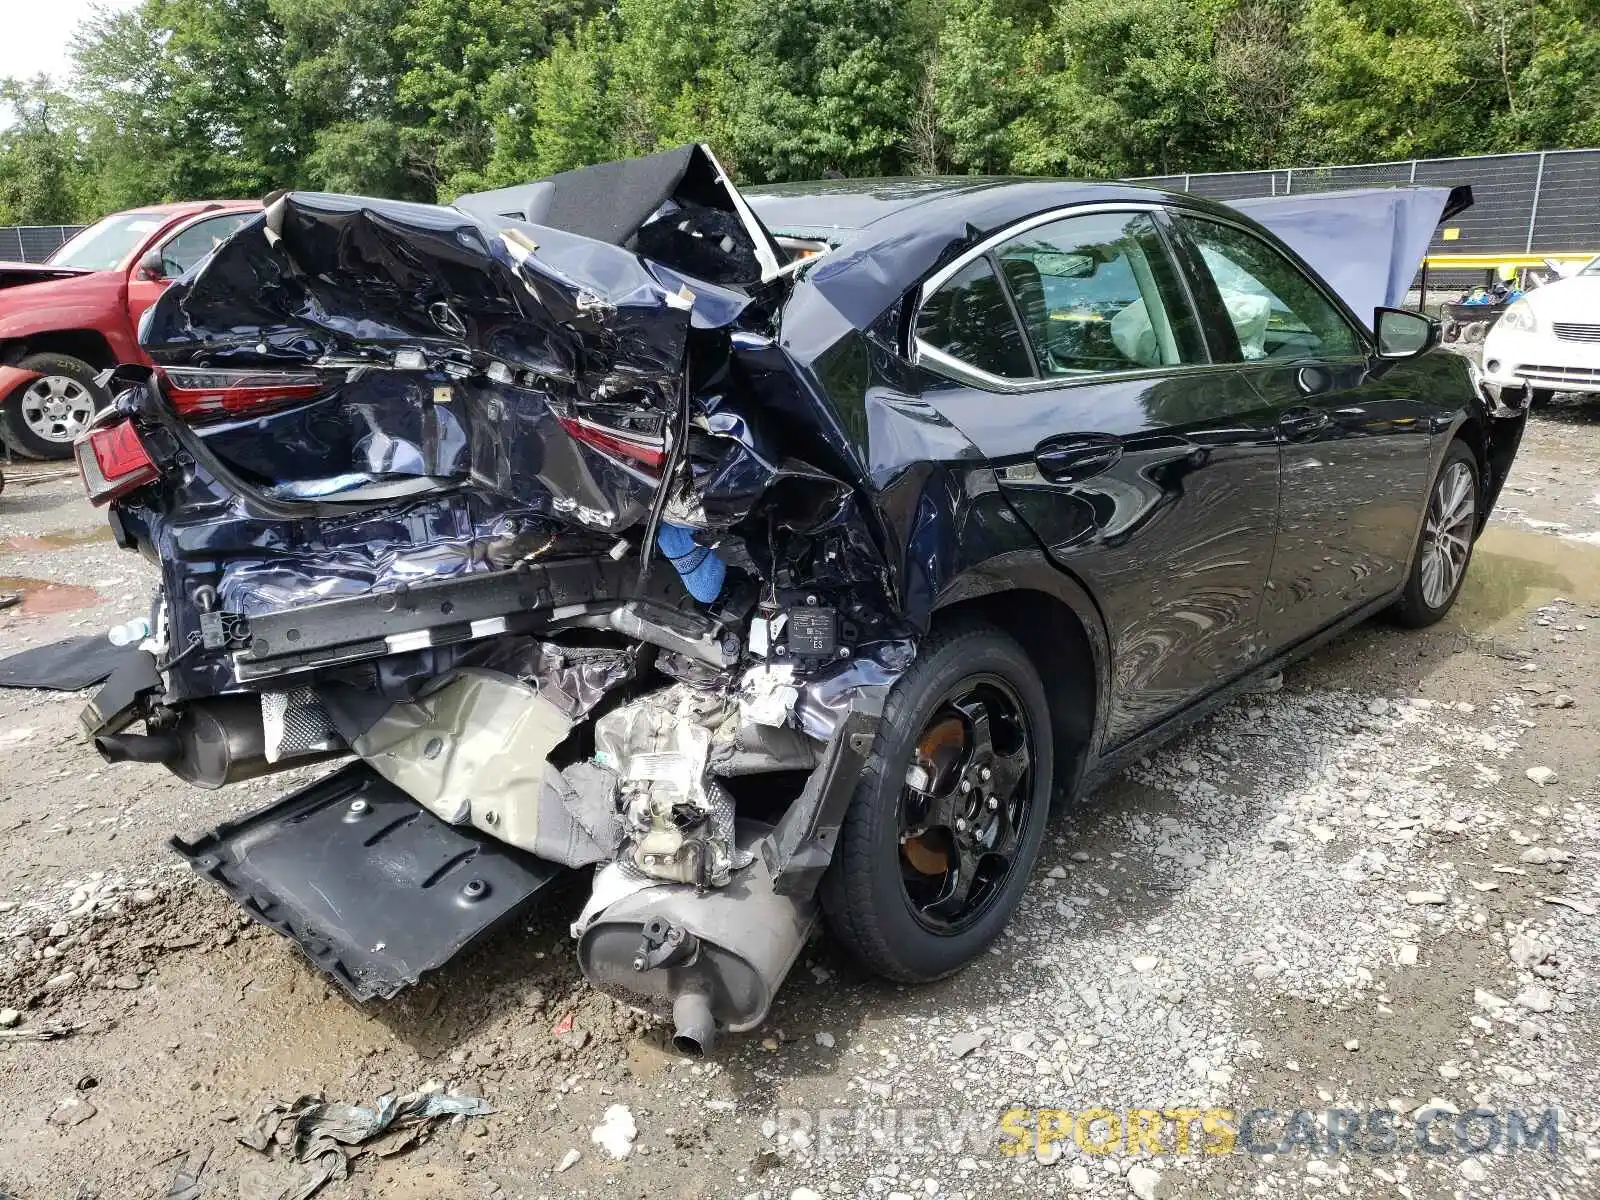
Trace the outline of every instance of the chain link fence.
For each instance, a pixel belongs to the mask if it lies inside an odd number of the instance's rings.
[[[1442,230],[1435,234],[1431,253],[1480,254],[1600,253],[1600,148],[1290,169],[1160,176],[1138,180],[1171,190],[1189,192],[1221,201],[1396,184],[1471,185],[1474,195],[1473,206],[1448,224],[1459,235],[1446,242]]]
[[[23,262],[41,262],[85,226],[56,225],[52,226],[0,226],[0,261]]]

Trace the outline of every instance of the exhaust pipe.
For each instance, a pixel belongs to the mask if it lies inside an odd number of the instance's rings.
[[[94,739],[94,747],[107,763],[137,762],[163,764],[171,764],[182,754],[182,746],[177,736],[169,733],[148,735],[126,734],[101,736]]]
[[[224,785],[322,761],[346,751],[299,755],[272,762],[265,757],[265,738],[259,697],[252,695],[225,695],[192,702],[183,708],[175,730],[145,735],[127,734],[96,737],[93,745],[107,762],[134,761],[163,764],[180,778],[200,788],[217,789]]]
[[[700,1057],[710,1052],[714,1045],[716,1036],[716,1023],[710,1004],[710,999],[701,982],[697,980],[678,994],[673,1003],[672,1016],[674,1027],[671,1044],[681,1053],[690,1057]]]

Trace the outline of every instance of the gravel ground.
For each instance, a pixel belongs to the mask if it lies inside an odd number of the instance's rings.
[[[488,1099],[493,1116],[450,1120],[354,1157],[318,1197],[761,1196],[975,1197],[1080,1193],[1111,1198],[1260,1195],[1583,1197],[1600,1195],[1600,1008],[1593,997],[1600,964],[1600,744],[1600,406],[1558,406],[1537,416],[1455,614],[1421,635],[1365,626],[1288,672],[1281,690],[1247,697],[1059,818],[1022,911],[987,961],[939,985],[907,990],[864,978],[819,934],[807,949],[763,1029],[696,1063],[672,1055],[661,1028],[588,990],[578,977],[564,928],[583,898],[580,887],[395,1002],[358,1009],[334,994],[292,949],[179,869],[163,842],[256,807],[295,783],[281,776],[213,794],[190,789],[154,767],[105,767],[75,736],[82,696],[0,691],[0,1010],[0,1153],[0,1199],[291,1196],[307,1168],[244,1145],[263,1110],[311,1093],[356,1104],[430,1085]],[[151,570],[105,540],[102,523],[63,472],[18,467],[0,498],[0,591],[24,591],[23,605],[0,612],[0,647],[9,650],[103,628],[143,612]],[[1528,1126],[1558,1108],[1557,1147],[1487,1147],[1488,1118],[1458,1124],[1452,1110],[1526,1113]],[[1440,1154],[1416,1149],[1413,1113],[1430,1109]],[[1394,1151],[1375,1152],[1377,1120],[1399,1130]],[[1175,1122],[1128,1111],[1196,1110]],[[1081,1136],[1049,1137],[1087,1112]]]

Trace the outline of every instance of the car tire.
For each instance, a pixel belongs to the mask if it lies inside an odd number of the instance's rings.
[[[110,399],[95,381],[98,370],[82,360],[62,354],[43,353],[26,356],[15,365],[25,370],[38,372],[41,377],[18,386],[0,403],[0,434],[18,456],[36,459],[63,459],[72,456],[72,440],[85,428],[93,415]]]
[[[1469,446],[1457,438],[1451,445],[1428,492],[1427,508],[1409,569],[1405,589],[1390,614],[1403,628],[1424,628],[1440,620],[1454,605],[1466,577],[1478,528],[1478,507],[1481,496],[1477,459]]]
[[[848,809],[819,895],[830,931],[858,962],[877,975],[901,983],[927,982],[951,974],[976,958],[996,939],[1020,901],[1037,857],[1050,811],[1054,749],[1048,698],[1035,668],[1017,642],[991,626],[973,623],[937,632],[924,642],[915,661],[890,691],[878,732]],[[968,877],[964,908],[957,894],[961,876]],[[914,766],[921,770],[919,791],[908,778]]]

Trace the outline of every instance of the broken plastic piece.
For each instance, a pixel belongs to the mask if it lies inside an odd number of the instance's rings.
[[[660,530],[657,540],[658,546],[672,563],[691,595],[699,602],[709,604],[721,593],[726,573],[726,566],[713,549],[696,544],[691,529],[665,521]]]

